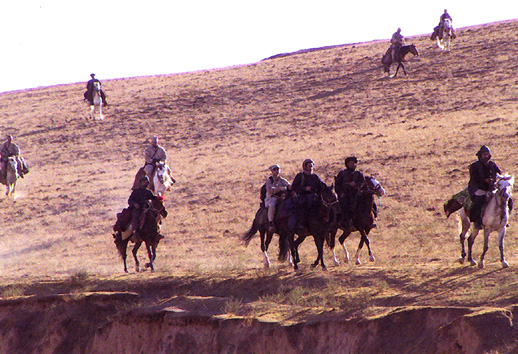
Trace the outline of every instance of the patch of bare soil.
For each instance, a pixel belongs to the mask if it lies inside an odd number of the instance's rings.
[[[516,141],[518,21],[459,29],[451,52],[441,52],[426,35],[409,39],[421,53],[404,64],[409,76],[388,77],[382,73],[381,56],[389,45],[385,41],[330,47],[280,55],[252,65],[186,74],[103,81],[109,103],[104,121],[88,121],[88,108],[81,100],[85,84],[65,85],[0,94],[0,132],[13,134],[32,170],[19,184],[14,198],[0,198],[0,353],[98,353],[102,352],[205,353],[502,353],[518,351],[515,319],[518,287],[515,212],[506,233],[506,257],[511,268],[501,269],[496,236],[492,235],[484,270],[457,263],[460,248],[455,217],[444,218],[442,203],[468,183],[468,167],[482,143],[491,146],[493,159],[506,172],[516,174]],[[316,172],[328,185],[343,167],[343,158],[354,154],[360,158],[359,169],[378,178],[388,194],[379,201],[378,227],[369,235],[376,262],[367,264],[346,263],[340,245],[336,251],[341,264],[335,265],[326,249],[327,272],[309,267],[317,253],[311,239],[301,245],[301,270],[295,273],[288,264],[276,262],[277,238],[270,245],[271,268],[265,269],[257,237],[245,248],[239,238],[250,226],[259,202],[259,188],[267,177],[269,164],[280,163],[283,175],[291,181],[306,157],[316,160]],[[156,272],[136,272],[129,257],[130,274],[125,274],[111,235],[116,213],[126,206],[135,173],[143,163],[143,152],[149,136],[158,134],[177,182],[165,200],[169,214],[162,227],[166,237],[157,248]],[[343,245],[355,252],[359,237],[353,234]],[[476,239],[474,255],[479,257],[483,245]],[[145,262],[145,251],[137,255]]]

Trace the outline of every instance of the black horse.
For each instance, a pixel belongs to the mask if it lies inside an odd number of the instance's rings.
[[[145,206],[141,217],[143,221],[139,234],[140,237],[136,241],[132,251],[135,260],[136,270],[138,273],[140,264],[137,255],[138,250],[143,242],[145,243],[150,262],[145,264],[146,268],[150,267],[153,272],[154,270],[153,262],[156,257],[156,249],[159,242],[164,236],[160,234],[161,219],[168,215],[163,203],[163,198],[159,197],[151,201]],[[127,251],[127,245],[131,237],[123,238],[123,232],[118,229],[113,235],[116,246],[124,264],[124,271],[128,272],[126,263]]]
[[[330,226],[327,242],[334,254],[335,240],[338,229],[342,229],[343,233],[339,238],[340,243],[344,249],[347,263],[349,260],[349,255],[344,244],[346,238],[354,231],[358,231],[361,236],[360,242],[356,254],[356,264],[361,264],[359,258],[360,252],[364,244],[366,243],[371,261],[375,260],[370,247],[370,242],[368,236],[370,230],[374,227],[376,218],[374,196],[381,196],[386,193],[379,183],[372,177],[366,177],[364,184],[360,188],[355,207],[353,211],[352,225],[345,225],[339,222],[340,218],[338,215]],[[339,204],[332,205],[336,214],[341,214],[341,208]],[[334,255],[335,263],[339,263]]]
[[[328,233],[329,228],[335,217],[332,205],[337,203],[337,197],[333,190],[335,185],[327,186],[322,191],[313,202],[309,210],[306,210],[304,214],[304,228],[294,230],[289,224],[289,218],[282,218],[276,222],[276,227],[280,236],[279,245],[279,260],[285,260],[290,252],[292,258],[294,269],[297,270],[300,260],[298,250],[299,245],[304,241],[307,236],[313,236],[318,254],[317,258],[311,267],[315,267],[320,263],[323,269],[327,270],[323,257],[323,246]],[[294,238],[297,233],[298,239]]]
[[[397,62],[398,64],[396,71],[393,77],[396,77],[399,69],[401,67],[406,75],[407,75],[406,71],[403,64],[402,64],[405,60],[406,55],[410,53],[415,56],[419,56],[418,51],[415,45],[411,44],[412,45],[407,45],[403,46],[396,52],[395,57],[396,57],[394,61],[391,54],[391,48],[386,52],[381,61],[384,67],[384,72],[389,73],[390,67],[392,63]]]

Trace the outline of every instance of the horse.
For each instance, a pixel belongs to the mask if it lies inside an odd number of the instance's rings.
[[[488,249],[489,235],[495,231],[499,234],[498,238],[500,254],[500,260],[503,268],[508,268],[509,266],[505,260],[504,251],[504,241],[509,215],[509,208],[508,203],[511,196],[514,180],[513,176],[506,175],[499,177],[495,184],[496,189],[490,193],[483,211],[482,222],[484,233],[484,244],[478,267],[482,269],[484,266],[484,257]],[[461,252],[461,256],[458,261],[463,264],[466,256],[465,247],[465,243],[466,235],[470,227],[469,213],[464,206],[459,211],[461,231],[460,234]],[[480,230],[474,227],[468,239],[468,260],[472,266],[477,265],[477,262],[473,259],[472,252],[472,248],[475,240]]]
[[[102,113],[102,108],[103,104],[101,92],[101,84],[97,81],[96,80],[93,84],[93,89],[91,94],[92,96],[92,101],[89,102],[90,106],[90,115],[91,119],[95,119],[95,109],[97,106],[99,113],[99,120],[103,120],[104,118],[103,114]]]
[[[257,211],[255,215],[254,219],[250,228],[241,238],[245,243],[246,247],[258,231],[259,232],[260,238],[260,248],[263,254],[264,258],[264,267],[269,268],[271,264],[270,259],[268,255],[268,249],[271,242],[274,234],[276,230],[269,230],[268,210],[262,202],[260,207]],[[292,259],[290,255],[289,259],[289,263],[293,265]],[[277,207],[276,212],[276,216],[278,216],[279,207]]]
[[[16,185],[17,181],[20,176],[18,172],[18,161],[16,157],[17,156],[9,156],[8,159],[6,166],[7,171],[6,172],[6,176],[5,183],[4,183],[7,187],[6,194],[8,197],[14,194],[15,193]]]
[[[283,261],[290,252],[291,254],[294,270],[298,270],[298,264],[300,261],[298,250],[299,245],[304,241],[307,236],[313,236],[318,255],[312,266],[314,268],[320,263],[323,270],[327,270],[323,256],[323,248],[330,224],[335,218],[333,210],[331,206],[339,201],[334,191],[334,184],[330,186],[325,185],[318,198],[314,200],[310,209],[306,210],[305,219],[305,228],[293,230],[289,223],[289,218],[275,222],[280,237],[279,246],[279,259]],[[294,238],[297,233],[298,239]]]
[[[153,187],[155,195],[164,195],[165,191],[169,191],[171,187],[176,181],[171,175],[171,170],[168,165],[163,162],[157,163],[153,177]]]
[[[453,33],[453,29],[452,24],[450,19],[446,18],[443,22],[443,24],[439,29],[439,33],[436,39],[437,46],[442,50],[450,51],[451,49],[451,39],[454,38]]]
[[[138,250],[144,241],[149,258],[149,262],[144,265],[154,271],[153,263],[156,257],[156,249],[160,240],[165,237],[160,233],[161,220],[167,216],[167,212],[163,203],[163,197],[158,197],[150,202],[145,206],[141,216],[142,226],[139,233],[139,237],[135,242],[132,252],[135,262],[136,272],[140,272],[140,263],[137,256]],[[133,232],[131,223],[127,229],[123,231],[117,224],[114,227],[114,242],[123,261],[124,267],[124,272],[128,272],[126,263],[127,251],[127,246]]]
[[[355,256],[357,265],[361,265],[360,258],[360,254],[364,244],[366,244],[368,249],[370,262],[374,262],[375,258],[371,250],[368,235],[375,223],[376,216],[373,210],[373,206],[375,206],[374,196],[377,195],[379,197],[385,195],[385,191],[379,182],[374,177],[370,176],[365,178],[365,182],[361,187],[353,214],[352,221],[352,225],[347,226],[338,222],[339,218],[336,218],[336,222],[332,223],[329,232],[327,242],[333,253],[333,260],[338,266],[340,263],[336,257],[334,249],[335,245],[335,239],[338,229],[342,229],[344,233],[339,237],[339,241],[343,248],[345,253],[345,262],[349,263],[349,254],[344,243],[346,238],[354,231],[358,231],[361,236],[358,248]],[[337,215],[341,213],[341,206],[337,204],[333,206]]]
[[[418,51],[415,45],[411,44],[412,45],[407,45],[403,46],[396,52],[395,57],[396,57],[394,61],[391,54],[391,48],[386,52],[381,61],[384,67],[384,72],[389,73],[391,64],[396,61],[398,64],[395,74],[391,77],[396,77],[399,69],[401,67],[406,75],[407,75],[406,71],[402,62],[405,61],[406,54],[412,53],[415,57],[419,55]]]

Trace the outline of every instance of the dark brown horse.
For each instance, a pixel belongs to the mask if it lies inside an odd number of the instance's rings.
[[[270,264],[270,260],[267,252],[270,244],[273,237],[274,232],[268,230],[268,215],[267,217],[268,209],[262,203],[260,207],[257,211],[251,227],[242,237],[242,239],[245,243],[246,247],[257,232],[259,232],[261,241],[260,248],[263,253],[264,257],[264,264],[265,268],[269,268]],[[276,210],[276,214],[278,215],[279,205]],[[290,258],[290,262],[292,265],[291,256]]]
[[[337,203],[337,197],[333,190],[335,185],[326,186],[319,196],[315,199],[310,209],[305,212],[305,228],[301,229],[295,229],[290,226],[289,218],[286,218],[276,221],[276,227],[280,236],[279,247],[279,259],[282,260],[286,259],[287,255],[291,253],[294,269],[297,270],[300,259],[298,251],[299,245],[304,241],[307,236],[313,236],[318,255],[311,267],[315,267],[320,263],[324,271],[327,270],[323,257],[323,248],[325,240],[327,237],[330,224],[334,221],[335,217],[332,205]],[[299,236],[295,240],[295,234]],[[289,202],[288,198],[285,202]]]
[[[168,216],[164,206],[162,197],[159,197],[147,203],[142,213],[142,226],[139,233],[140,237],[136,241],[134,247],[133,245],[132,253],[135,260],[136,270],[138,273],[140,264],[137,255],[138,250],[143,242],[145,243],[150,262],[145,264],[146,268],[150,267],[153,272],[154,270],[153,262],[156,257],[156,249],[159,242],[164,236],[160,234],[161,218]],[[127,246],[130,239],[129,235],[125,232],[118,229],[113,235],[115,243],[124,264],[124,271],[128,272],[126,263],[127,251]]]
[[[329,237],[327,241],[333,253],[335,263],[339,264],[334,251],[336,235],[339,229],[343,229],[343,234],[339,237],[339,241],[345,252],[345,258],[347,263],[349,260],[349,255],[344,243],[346,238],[354,231],[358,231],[361,236],[359,245],[356,254],[356,264],[361,264],[359,257],[363,244],[367,245],[370,258],[370,262],[375,260],[370,247],[370,242],[368,235],[370,231],[375,223],[375,216],[373,211],[374,201],[374,195],[382,196],[386,193],[377,180],[372,177],[366,177],[365,182],[361,187],[353,214],[352,221],[352,225],[347,226],[338,222],[340,218],[336,217],[336,222],[332,223],[329,229]],[[338,203],[332,206],[337,214],[341,214],[341,209]]]
[[[406,55],[410,53],[414,55],[414,56],[418,56],[418,51],[414,44],[410,44],[412,45],[407,45],[403,46],[396,52],[394,61],[391,54],[391,48],[386,52],[381,61],[384,67],[384,72],[389,74],[391,63],[398,63],[398,65],[395,74],[391,77],[396,77],[399,69],[401,66],[406,76],[407,74],[403,63],[405,60]]]

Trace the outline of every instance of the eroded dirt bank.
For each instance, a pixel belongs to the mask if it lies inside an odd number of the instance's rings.
[[[518,349],[518,332],[513,325],[513,315],[517,309],[450,307],[398,307],[380,310],[380,315],[361,318],[347,318],[341,309],[327,309],[317,315],[301,308],[298,313],[276,321],[270,320],[265,311],[256,311],[255,315],[238,316],[225,313],[228,299],[223,298],[180,296],[172,298],[158,305],[142,306],[136,293],[83,293],[85,294],[23,297],[0,301],[0,353],[234,353],[456,353],[513,352]]]

